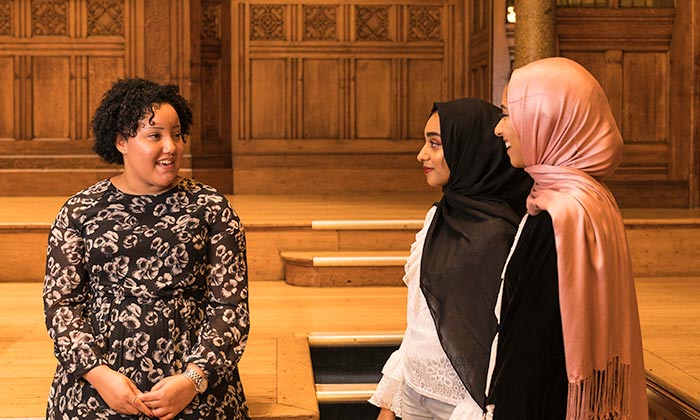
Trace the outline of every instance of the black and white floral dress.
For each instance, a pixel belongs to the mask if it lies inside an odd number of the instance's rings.
[[[182,372],[189,362],[198,365],[208,375],[209,387],[178,415],[177,419],[246,419],[248,415],[237,366],[246,344],[249,328],[248,291],[245,235],[239,219],[225,197],[212,188],[191,179],[183,179],[173,189],[158,195],[129,195],[120,191],[108,180],[101,181],[70,198],[60,210],[49,234],[45,282],[43,294],[47,329],[52,340],[58,364],[48,401],[47,419],[114,419],[129,418],[110,409],[97,392],[82,376],[93,367],[105,364],[129,377],[141,391],[148,391],[161,379]]]

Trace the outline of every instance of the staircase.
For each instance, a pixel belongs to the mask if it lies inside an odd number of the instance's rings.
[[[403,268],[416,233],[422,226],[422,220],[357,220],[315,221],[311,223],[310,232],[318,234],[332,232],[337,235],[336,250],[329,250],[326,241],[317,250],[310,249],[307,242],[305,250],[281,249],[279,254],[284,265],[284,279],[289,284],[299,286],[402,286]],[[625,210],[623,215],[636,277],[665,276],[700,276],[700,248],[694,245],[700,231],[700,217],[693,210]]]
[[[336,220],[312,221],[311,230],[315,232],[334,232],[337,236],[337,250],[302,251],[282,250],[280,254],[285,266],[285,281],[289,284],[299,286],[399,286],[403,285],[404,266],[416,233],[422,226],[422,220]]]
[[[307,292],[304,288],[287,288],[283,299],[289,299],[288,293],[302,295],[315,294],[319,302],[327,299],[329,294],[346,302],[362,301],[367,298],[353,298],[344,286],[366,287],[369,293],[401,292],[404,262],[433,197],[411,196],[402,200],[386,197],[332,199],[328,197],[290,199],[275,197],[233,197],[237,209],[245,222],[251,283],[285,283],[296,286],[317,286]],[[657,415],[652,419],[700,419],[700,372],[692,359],[687,367],[670,363],[677,352],[698,349],[692,346],[696,322],[686,313],[695,309],[695,279],[700,277],[700,248],[696,244],[700,227],[700,211],[679,209],[649,210],[629,210],[623,212],[640,298],[647,309],[652,301],[668,302],[654,313],[642,313],[645,329],[653,339],[646,342],[659,354],[645,353],[650,400]],[[315,378],[316,397],[321,407],[321,419],[376,418],[375,408],[365,402],[373,394],[384,361],[401,340],[401,333],[361,333],[348,326],[346,332],[338,334],[310,334],[305,351],[311,350],[314,369],[320,369]],[[42,282],[46,244],[49,226],[65,197],[29,198],[0,199],[0,282]],[[329,360],[345,361],[345,367],[360,368],[360,372],[329,372]],[[328,318],[327,312],[312,310],[299,303],[299,310],[311,313],[309,319]],[[665,341],[680,334],[690,344],[668,348]],[[291,394],[298,393],[299,384],[293,379],[288,387]],[[285,355],[289,346],[285,344],[270,350]],[[271,318],[278,316],[275,308],[267,308]],[[370,286],[399,286],[371,290]],[[354,220],[355,215],[375,220]],[[367,212],[369,207],[384,213]],[[689,390],[687,396],[677,390]],[[9,212],[10,207],[22,210]]]
[[[372,333],[310,333],[308,337],[315,382],[316,392],[321,420],[330,419],[338,420],[349,419],[376,419],[379,409],[367,401],[373,394],[380,379],[382,367],[391,354],[399,347],[402,339],[402,332],[374,332]]]

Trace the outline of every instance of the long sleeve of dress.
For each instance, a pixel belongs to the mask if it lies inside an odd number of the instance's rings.
[[[95,333],[89,319],[88,303],[90,299],[89,275],[86,269],[85,244],[81,234],[81,229],[68,207],[63,207],[57,216],[50,232],[48,240],[46,269],[43,294],[46,327],[50,336],[54,342],[54,354],[66,372],[78,378],[94,367],[103,363],[100,345],[101,338]]]
[[[368,402],[378,407],[388,409],[395,413],[396,416],[401,417],[401,401],[404,381],[403,360],[404,354],[403,345],[399,349],[392,353],[382,369],[382,378],[378,384],[375,392]]]
[[[228,202],[217,215],[210,230],[210,237],[208,245],[208,272],[207,276],[208,302],[206,308],[206,321],[195,345],[186,361],[196,364],[208,374],[210,382],[222,374],[236,367],[242,355],[248,338],[249,328],[248,287],[245,233],[239,219]]]

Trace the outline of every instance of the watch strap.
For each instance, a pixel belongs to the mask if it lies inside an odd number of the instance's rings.
[[[190,380],[193,384],[197,393],[200,394],[204,392],[203,386],[204,382],[204,377],[197,372],[196,370],[188,368],[182,374]]]

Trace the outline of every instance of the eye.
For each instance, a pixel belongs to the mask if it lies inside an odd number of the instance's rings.
[[[509,116],[510,115],[505,113],[502,113],[498,114],[498,119],[500,120],[504,118]]]
[[[441,142],[439,142],[435,140],[431,140],[430,143],[431,147],[434,148],[440,147],[442,146]]]

